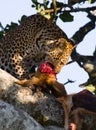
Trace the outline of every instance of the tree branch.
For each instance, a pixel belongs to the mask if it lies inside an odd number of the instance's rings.
[[[61,7],[54,8],[56,9],[55,10],[56,12],[61,10],[63,7],[64,9],[64,12],[70,12],[68,13],[75,12],[80,12],[80,11],[84,12],[88,12],[96,10],[96,6],[84,8],[75,8],[75,9],[66,4],[62,4],[64,5]],[[50,13],[54,12],[54,9],[47,9],[49,10],[45,10],[42,12],[46,13]],[[71,8],[66,10],[67,9],[65,9],[66,7],[69,8]]]
[[[71,40],[72,38],[74,40],[76,44],[78,44],[82,41],[86,34],[95,28],[95,26],[96,16],[95,19],[94,19],[86,24],[84,24],[86,25],[82,27],[72,36]]]
[[[57,13],[56,4],[56,0],[51,0],[53,1],[54,13],[54,18],[55,18]]]
[[[83,68],[88,74],[89,76],[89,80],[88,78],[87,82],[83,83],[78,86],[82,87],[87,86],[91,84],[92,86],[96,87],[96,66],[95,68],[96,64],[96,53],[95,55],[96,51],[96,49],[94,53],[93,52],[93,56],[91,55],[92,56],[87,56],[81,55],[75,51],[77,50],[75,48],[74,51],[73,51],[71,56],[72,60],[72,62],[71,63],[75,61],[77,62],[79,66]]]
[[[68,81],[63,84],[65,85],[69,83],[74,83],[75,81],[68,79]]]
[[[96,6],[92,6],[94,7],[81,8],[74,8],[76,9],[72,8],[69,10],[64,10],[64,12],[71,12],[69,13],[74,12],[78,12],[82,11],[83,12],[87,12],[91,11],[96,10]]]

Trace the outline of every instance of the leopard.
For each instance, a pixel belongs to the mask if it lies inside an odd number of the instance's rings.
[[[73,49],[74,49],[75,45],[72,40],[69,39],[63,30],[61,30],[59,26],[55,25],[57,24],[55,23],[50,20],[39,14],[34,14],[30,16],[29,16],[19,25],[5,34],[0,40],[0,68],[8,72],[18,79],[30,78],[31,77],[31,73],[30,71],[35,65],[35,67],[40,65],[43,62],[50,62],[55,68],[55,73],[58,74],[61,70],[62,67],[67,64],[68,61]]]

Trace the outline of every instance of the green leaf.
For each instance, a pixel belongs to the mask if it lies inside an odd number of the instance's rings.
[[[46,6],[50,5],[49,4],[49,1],[46,1]]]
[[[32,7],[36,7],[35,3],[34,5],[33,3]]]
[[[37,8],[40,3],[39,4],[37,0],[32,0],[33,4],[32,3],[32,7],[35,7],[37,11]]]
[[[63,7],[63,2],[57,2],[56,0],[56,6],[59,7]]]
[[[91,85],[86,86],[86,89],[90,91],[90,92],[94,92],[96,90],[95,86],[94,86],[90,84]]]
[[[21,17],[21,20],[19,20],[20,25],[27,17],[28,16],[24,15]]]
[[[4,31],[0,31],[0,39],[3,37]]]
[[[63,2],[57,2],[56,0],[56,6],[61,8],[62,6],[63,8]],[[50,6],[50,8],[53,8],[53,1]]]
[[[11,29],[12,29],[18,26],[18,24],[13,22],[11,22],[11,25],[8,25],[7,23],[6,28]]]
[[[73,21],[73,17],[70,13],[66,12],[62,12],[64,13],[59,15],[60,19],[64,22],[72,22]]]
[[[35,4],[38,3],[37,0],[33,0],[31,1]]]
[[[87,1],[91,4],[95,2],[96,2],[96,0],[89,0]]]
[[[4,28],[1,22],[0,23],[0,27],[3,31],[4,29]]]
[[[18,25],[17,23],[11,22],[11,25],[7,24],[5,28],[4,29],[4,34],[5,34],[11,30],[12,29],[16,28]]]

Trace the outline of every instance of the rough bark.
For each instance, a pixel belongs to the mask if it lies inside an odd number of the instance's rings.
[[[15,108],[11,105],[0,100],[0,130],[43,130],[44,128],[40,125],[31,117],[25,112],[19,109]]]
[[[55,125],[63,127],[64,112],[62,106],[56,101],[54,96],[48,95],[50,94],[44,93],[38,90],[34,91],[33,93],[31,89],[27,87],[23,87],[16,84],[15,83],[16,79],[12,76],[6,72],[0,69],[0,98],[4,101],[13,105],[17,108],[21,109],[25,111],[31,116],[35,118],[36,120],[37,121],[44,126],[53,125]]]
[[[13,130],[18,129],[27,130],[44,130],[63,130],[64,122],[64,112],[63,108],[60,103],[57,102],[54,96],[48,94],[37,89],[33,92],[30,88],[26,87],[18,86],[20,85],[15,84],[16,79],[12,76],[6,72],[0,69],[0,111],[0,130]],[[90,106],[94,105],[94,109],[95,111],[96,109],[96,104],[95,106],[94,104],[96,99],[96,97],[93,95],[85,91],[83,91],[83,92],[75,94],[74,93],[73,100],[73,105],[76,106],[75,111],[73,106],[72,109],[69,120],[70,120],[70,123],[74,118],[74,122],[75,124],[78,116],[78,120],[82,120],[82,119],[83,115],[85,118],[83,121],[87,122],[86,121],[87,117],[90,118],[90,122],[93,123],[93,124],[96,129],[95,118],[94,119],[96,112],[94,114],[93,112],[93,107],[91,107],[92,109],[88,108],[90,109],[86,110],[86,102]],[[90,98],[90,102],[88,102],[87,101],[82,99],[83,96],[88,97],[88,100],[89,101]],[[78,109],[82,104],[82,109],[84,109],[83,113],[81,109],[79,111]],[[92,129],[88,129],[88,123],[86,123],[86,126],[86,130],[90,130]],[[84,129],[85,127],[85,126],[82,125],[85,123],[81,123],[82,129]],[[77,127],[79,126],[78,122],[76,123]],[[79,113],[81,113],[82,116],[79,116]],[[94,100],[94,103],[91,102],[91,98],[93,102]],[[86,114],[87,112],[88,114],[88,115]],[[79,105],[78,103],[79,100]],[[76,111],[78,112],[73,112]]]

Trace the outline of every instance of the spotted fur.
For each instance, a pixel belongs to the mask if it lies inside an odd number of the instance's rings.
[[[30,73],[29,75],[30,68],[35,65],[39,65],[43,62],[45,61],[49,62],[55,66],[55,72],[58,73],[59,73],[61,69],[68,61],[70,55],[74,46],[71,41],[67,38],[66,34],[54,23],[53,23],[49,20],[38,14],[36,14],[26,18],[22,24],[10,31],[0,40],[0,67],[5,70],[7,71],[17,78],[21,79],[24,78],[30,78]]]

